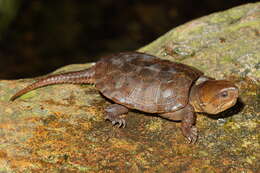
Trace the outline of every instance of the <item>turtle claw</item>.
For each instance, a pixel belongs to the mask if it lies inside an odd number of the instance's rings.
[[[184,136],[186,137],[189,144],[195,144],[197,140],[198,136],[197,129],[195,126],[193,126],[189,128],[184,128],[183,131]]]
[[[126,125],[126,121],[122,118],[119,116],[125,114],[128,112],[128,109],[125,107],[121,105],[117,104],[113,104],[109,106],[105,109],[106,114],[105,118],[106,120],[110,120],[111,121],[113,126],[117,124],[120,129],[122,127],[123,129]]]
[[[120,128],[122,128],[120,127],[125,128],[126,124],[126,121],[123,119],[119,119],[117,122],[119,123],[118,127]]]
[[[116,126],[114,125],[118,124],[118,128],[122,128],[120,127],[125,128],[126,126],[126,121],[122,118],[116,118],[112,116],[109,116],[109,115],[105,117],[106,120],[110,120],[113,126]]]

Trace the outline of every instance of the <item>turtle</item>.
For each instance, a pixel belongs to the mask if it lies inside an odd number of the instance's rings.
[[[182,133],[186,138],[189,143],[196,143],[198,136],[196,125],[196,112],[201,112],[209,114],[217,114],[235,105],[239,94],[238,89],[233,82],[226,80],[216,80],[207,76],[201,71],[193,67],[184,64],[161,59],[150,54],[137,52],[124,52],[110,55],[102,58],[91,67],[83,70],[70,72],[59,74],[50,75],[39,80],[19,91],[10,98],[12,102],[18,97],[28,92],[37,88],[49,85],[66,83],[79,84],[94,84],[97,90],[105,97],[114,103],[104,109],[105,119],[110,120],[113,125],[118,124],[119,127],[126,127],[126,121],[121,115],[126,114],[131,110],[137,110],[143,112],[150,113],[171,120],[181,122],[181,129]]]

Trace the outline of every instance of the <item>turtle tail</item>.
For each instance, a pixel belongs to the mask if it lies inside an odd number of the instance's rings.
[[[31,84],[23,89],[19,91],[10,98],[10,101],[13,101],[20,96],[28,92],[41,87],[49,85],[58,84],[63,84],[67,83],[74,84],[90,84],[94,83],[94,71],[95,71],[93,67],[90,68],[85,70],[70,72],[60,74],[56,74],[45,77]]]

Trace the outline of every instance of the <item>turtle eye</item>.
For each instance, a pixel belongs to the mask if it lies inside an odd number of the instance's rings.
[[[224,91],[220,93],[220,95],[223,99],[224,98],[228,97],[228,92],[226,91]]]

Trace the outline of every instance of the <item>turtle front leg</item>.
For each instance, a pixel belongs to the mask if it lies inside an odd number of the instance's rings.
[[[168,119],[176,121],[180,121],[182,122],[181,127],[182,132],[185,137],[187,138],[188,142],[194,144],[197,140],[198,136],[197,129],[195,125],[196,121],[196,116],[194,112],[194,110],[192,106],[188,104],[188,105],[181,109],[177,111],[173,112],[165,113],[159,115],[161,116]]]
[[[129,109],[124,106],[117,104],[111,104],[113,105],[109,105],[105,110],[106,114],[105,118],[106,120],[110,120],[112,123],[114,125],[118,123],[120,125],[117,127],[123,127],[123,129],[126,125],[126,123],[125,119],[121,118],[120,115],[128,113]]]

